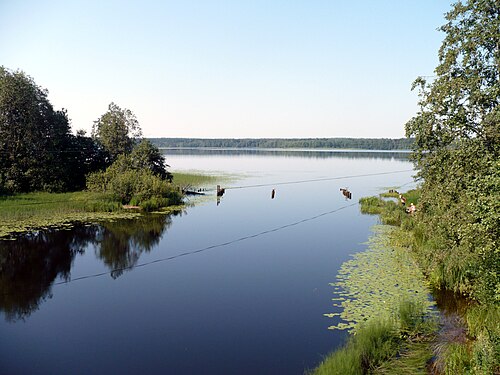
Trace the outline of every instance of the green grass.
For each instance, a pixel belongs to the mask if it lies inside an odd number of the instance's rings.
[[[109,195],[84,191],[68,193],[31,193],[0,197],[0,237],[5,237],[11,234],[49,227],[65,225],[77,221],[95,221],[136,216],[140,213],[123,210],[121,204],[113,200]]]
[[[470,357],[470,364],[475,373],[481,374],[500,373],[500,306],[486,305],[476,305],[469,308],[466,313],[466,321],[468,329],[468,335],[474,338],[469,355]]]
[[[375,370],[373,374],[388,375],[405,375],[428,374],[428,362],[433,358],[433,353],[431,345],[432,341],[432,336],[427,336],[418,340],[409,340],[401,345],[398,355],[382,363],[380,367]]]
[[[396,354],[398,347],[398,336],[396,327],[393,322],[386,320],[375,320],[360,327],[355,336],[351,336],[345,346],[328,356],[312,374],[315,375],[341,375],[350,374],[354,375],[367,373],[367,372],[376,368],[384,360],[391,357]]]
[[[399,356],[382,365],[376,373],[391,374],[402,374],[425,373],[426,369],[421,366],[432,353],[432,347],[436,347],[434,364],[443,374],[500,374],[500,306],[486,303],[482,304],[468,304],[463,317],[467,327],[467,338],[466,342],[448,341],[437,345],[432,342],[420,341],[407,343],[407,349],[402,351]],[[385,192],[378,197],[361,198],[360,203],[362,212],[370,214],[378,214],[382,223],[398,226],[391,234],[390,242],[391,246],[399,247],[417,260],[416,266],[426,271],[428,283],[435,288],[443,288],[457,291],[452,286],[461,285],[468,285],[468,263],[473,261],[465,254],[458,252],[449,252],[446,257],[440,256],[437,249],[442,248],[442,244],[436,243],[426,235],[418,213],[420,193],[417,189],[403,193],[407,199],[407,205],[412,201],[417,207],[417,216],[407,215],[399,202],[387,200],[382,198],[397,198],[398,194]]]
[[[433,356],[430,344],[435,328],[434,320],[425,318],[426,309],[421,305],[412,301],[405,301],[400,304],[398,312],[393,318],[376,317],[360,325],[355,334],[351,336],[343,347],[329,355],[324,360],[311,374],[316,375],[324,375],[347,374],[351,375],[372,373],[377,374],[410,374],[425,373],[427,361]]]
[[[416,205],[418,211],[418,206],[420,194],[418,190],[411,190],[402,194],[407,198],[406,206],[402,206],[399,200],[399,195],[396,193],[391,193],[387,192],[383,193],[378,197],[364,197],[359,200],[362,214],[380,215],[380,219],[383,224],[398,226],[402,225],[406,220],[407,222],[410,215],[406,213],[405,209],[412,203]],[[382,199],[384,198],[395,198],[397,201]]]

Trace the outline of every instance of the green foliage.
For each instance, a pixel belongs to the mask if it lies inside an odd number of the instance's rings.
[[[474,373],[479,375],[498,374],[500,371],[500,337],[498,336],[492,337],[491,333],[485,332],[478,336],[472,345],[471,364]]]
[[[423,179],[420,212],[414,225],[418,230],[418,238],[413,245],[421,263],[434,282],[445,288],[467,294],[484,303],[500,303],[500,242],[500,109],[498,105],[500,101],[500,8],[495,0],[476,1],[457,2],[446,16],[447,22],[441,29],[446,35],[439,53],[439,64],[436,70],[437,78],[429,84],[420,78],[413,85],[420,87],[420,112],[406,124],[407,136],[415,137],[415,147],[414,158],[419,170],[419,176]]]
[[[431,337],[425,336],[420,340],[409,340],[403,343],[397,356],[390,359],[382,363],[374,372],[374,374],[395,375],[413,375],[420,374],[425,375],[429,374],[427,367],[429,362],[433,356],[433,352],[431,346]]]
[[[477,337],[485,330],[489,332],[496,337],[500,338],[500,307],[496,306],[482,305],[477,305],[468,309],[466,316],[467,325],[469,335],[473,337]]]
[[[500,372],[500,307],[488,305],[477,305],[468,309],[466,316],[466,320],[468,328],[468,334],[475,339],[472,346],[471,361],[471,366],[475,374],[491,374]]]
[[[439,64],[435,71],[438,77],[429,85],[421,77],[415,81],[414,86],[421,88],[420,113],[407,123],[407,135],[415,136],[417,150],[428,150],[432,154],[462,139],[476,139],[480,142],[488,141],[488,136],[498,137],[498,132],[488,133],[485,128],[485,122],[494,112],[498,118],[498,106],[500,94],[500,82],[498,78],[500,71],[500,52],[499,48],[500,32],[500,8],[496,0],[468,1],[455,3],[451,11],[446,14],[447,23],[440,28],[446,35],[439,52]],[[420,153],[419,160],[426,158]]]
[[[427,308],[421,302],[413,301],[409,301],[407,300],[400,303],[398,314],[398,319],[400,323],[400,331],[403,333],[401,334],[410,336],[422,331],[423,326],[426,321],[426,316],[428,313]]]
[[[166,170],[166,166],[164,158],[157,147],[144,138],[137,146],[135,146],[130,155],[130,163],[133,169],[149,169],[154,174],[165,180],[173,181],[173,175]]]
[[[412,203],[418,206],[420,199],[420,192],[417,190],[410,190],[410,191],[403,193],[407,200],[407,206],[402,206],[400,202],[398,193],[384,193],[380,194],[380,197],[364,197],[359,200],[360,205],[360,209],[363,214],[379,214],[382,224],[397,226],[406,225],[411,221],[407,219],[410,217],[406,212],[406,208]],[[395,200],[387,200],[387,198],[392,198]]]
[[[63,162],[66,158],[65,154],[70,139],[69,130],[69,122],[65,111],[55,111],[47,98],[48,92],[37,85],[32,78],[20,71],[11,72],[0,66],[0,185],[5,192],[26,192],[36,190],[52,190],[56,191],[65,190],[68,180],[64,175],[65,171]]]
[[[180,204],[182,199],[180,192],[176,189],[168,182],[155,175],[148,169],[135,169],[130,164],[130,157],[126,155],[119,155],[117,160],[109,167],[105,171],[97,172],[89,175],[87,179],[87,187],[89,191],[113,194],[114,198],[124,204],[132,202],[140,205],[142,203],[147,210],[152,208],[157,209],[159,204],[165,203],[175,205]]]
[[[366,214],[377,215],[382,213],[382,206],[383,208],[385,202],[380,199],[376,197],[364,197],[359,199],[361,213]]]
[[[85,185],[85,174],[106,167],[104,150],[80,132],[76,137],[70,133],[69,120],[65,110],[55,111],[47,98],[48,92],[37,85],[32,78],[21,72],[11,72],[0,66],[0,194],[36,191],[68,191],[82,189]]]
[[[138,122],[135,116],[130,110],[121,108],[113,102],[108,105],[108,111],[95,121],[92,130],[92,137],[98,141],[110,155],[113,162],[121,154],[130,154],[137,141],[141,136],[141,130]]]
[[[444,253],[438,240],[444,239],[427,229],[425,219],[429,220],[429,217],[422,217],[418,210],[416,215],[406,215],[401,218],[401,227],[393,230],[390,237],[391,246],[400,245],[402,250],[408,252],[416,256],[420,267],[428,274],[430,283],[436,286],[444,286],[453,290],[458,284],[463,292],[467,285],[472,291],[488,279],[488,274],[484,273],[484,280],[479,279],[475,281],[475,285],[471,285],[471,268],[486,269],[492,270],[499,265],[474,258],[474,254],[465,254],[460,251]],[[468,335],[473,340],[469,343],[452,342],[447,345],[443,354],[439,356],[438,361],[443,363],[443,372],[451,374],[461,373],[482,374],[491,374],[500,372],[500,308],[491,302],[472,306],[467,309],[465,318],[468,328]],[[429,348],[424,345],[416,345],[412,342],[409,347],[410,356],[403,355],[401,360],[393,360],[382,366],[383,370],[377,371],[385,374],[412,373],[410,362],[428,356]],[[376,207],[381,213],[381,217],[394,217],[394,203],[373,197],[362,201],[362,205],[370,205]],[[414,329],[403,322],[408,321],[407,317],[418,316],[418,309],[408,308],[400,308],[401,331]],[[418,190],[405,193],[406,197],[415,201],[420,208],[425,201],[425,197],[421,201]],[[422,320],[408,320],[415,322],[419,321],[424,325],[416,330],[424,329],[428,321],[421,316]],[[443,224],[436,221],[434,229],[439,228]],[[473,237],[478,234],[470,232],[469,236]],[[478,201],[474,201],[468,205],[475,205]],[[389,194],[381,194],[385,196],[392,196]]]

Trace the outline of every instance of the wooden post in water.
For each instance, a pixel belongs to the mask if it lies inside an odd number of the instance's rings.
[[[220,185],[217,185],[217,196],[219,197],[223,196],[224,192],[225,194],[225,189],[220,187]]]
[[[275,189],[272,189],[271,198],[272,199],[274,199],[275,195]]]

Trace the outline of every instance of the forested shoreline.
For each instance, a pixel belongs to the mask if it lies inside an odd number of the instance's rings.
[[[418,77],[412,86],[419,91],[419,111],[406,125],[406,135],[414,140],[412,156],[420,183],[419,189],[409,192],[394,192],[360,200],[362,213],[379,214],[382,223],[397,227],[389,237],[389,252],[398,247],[412,255],[432,288],[458,295],[468,302],[460,317],[463,333],[439,337],[440,333],[447,328],[440,325],[429,331],[418,328],[419,324],[429,318],[421,308],[412,309],[411,331],[401,333],[405,314],[395,308],[391,318],[398,330],[387,328],[386,316],[373,316],[362,328],[362,334],[350,338],[345,347],[334,353],[316,370],[316,374],[372,373],[389,374],[395,373],[500,374],[500,56],[500,8],[497,1],[467,1],[455,3],[445,17],[447,22],[439,29],[446,35],[438,53],[439,63],[431,80]],[[415,204],[416,211],[406,212],[405,202]],[[339,364],[348,364],[350,370],[341,370]],[[386,196],[397,200],[386,201]]]
[[[246,148],[286,148],[313,149],[352,149],[375,150],[411,150],[413,143],[413,139],[407,138],[399,138],[395,139],[385,138],[234,138],[218,138],[214,139],[202,138],[148,138],[150,142],[160,148]]]

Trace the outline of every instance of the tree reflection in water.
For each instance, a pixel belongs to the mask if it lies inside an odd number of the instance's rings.
[[[170,216],[164,215],[153,215],[149,216],[143,216],[133,220],[111,222],[103,224],[98,230],[93,242],[96,247],[96,256],[110,269],[112,278],[116,278],[122,275],[124,271],[133,268],[137,263],[140,257],[143,252],[150,252],[152,248],[158,244],[163,233],[171,224],[171,220]]]
[[[127,269],[134,268],[143,252],[150,252],[154,246],[158,244],[162,236],[172,222],[169,215],[147,215],[131,220],[120,220],[99,225],[88,225],[78,224],[69,230],[59,230],[53,229],[22,236],[12,241],[0,241],[0,309],[4,314],[6,320],[11,322],[28,318],[46,300],[52,297],[52,285],[57,278],[66,281],[71,280],[71,267],[77,254],[83,254],[90,244],[94,245],[97,258],[101,259],[108,268],[113,278],[119,277]]]

